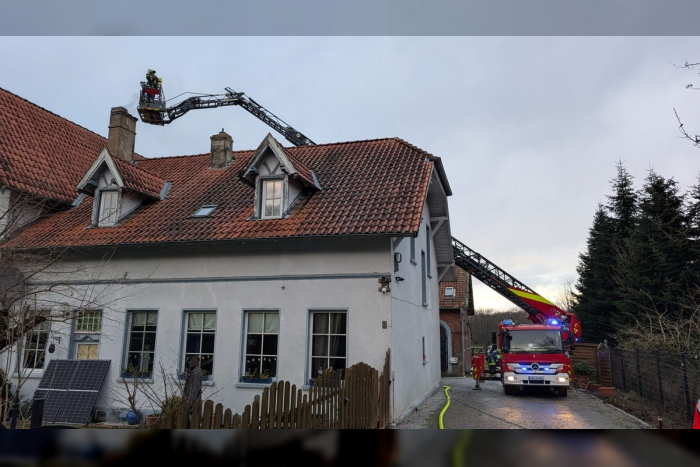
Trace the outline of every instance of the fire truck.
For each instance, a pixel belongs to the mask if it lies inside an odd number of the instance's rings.
[[[492,335],[493,344],[497,344],[499,365],[499,375],[506,394],[510,395],[518,393],[528,388],[546,388],[553,393],[566,397],[572,374],[570,356],[581,334],[581,324],[574,314],[562,310],[489,260],[453,237],[453,256],[456,264],[525,311],[530,324],[523,324],[510,320],[505,320],[499,324],[499,330]],[[473,359],[472,376],[478,382],[487,378],[486,355],[475,355]]]

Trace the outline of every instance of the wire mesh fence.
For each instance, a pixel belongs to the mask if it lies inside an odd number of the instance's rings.
[[[611,366],[613,382],[615,387],[625,392],[634,391],[640,398],[650,402],[665,412],[679,414],[686,420],[692,420],[695,403],[700,397],[700,355],[677,354],[655,351],[650,352],[637,349],[611,349]]]

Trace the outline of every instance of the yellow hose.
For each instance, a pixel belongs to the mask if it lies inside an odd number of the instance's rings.
[[[458,441],[455,446],[452,455],[452,467],[463,467],[467,464],[464,463],[464,455],[470,443],[473,434],[473,430],[462,430],[459,437]]]
[[[443,416],[450,404],[450,397],[447,391],[451,388],[450,387],[446,385],[444,386],[445,390],[445,394],[447,398],[447,402],[446,404],[440,413],[439,418],[439,427],[440,429],[444,429],[443,424]]]

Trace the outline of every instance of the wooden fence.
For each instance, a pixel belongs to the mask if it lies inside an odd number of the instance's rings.
[[[605,344],[581,343],[575,345],[575,349],[571,358],[572,365],[580,361],[587,361],[592,367],[596,369],[596,379],[602,386],[612,386],[613,383],[612,378],[611,363],[609,350]]]
[[[314,381],[314,385],[305,391],[286,381],[273,382],[269,388],[264,388],[262,396],[256,395],[252,404],[246,406],[242,414],[235,413],[219,404],[214,405],[213,401],[198,401],[192,406],[186,403],[151,426],[155,428],[167,428],[262,429],[364,429],[385,428],[391,421],[391,391],[390,350],[387,351],[381,377],[377,370],[364,363],[358,363],[344,370],[344,379],[341,372],[327,370]]]

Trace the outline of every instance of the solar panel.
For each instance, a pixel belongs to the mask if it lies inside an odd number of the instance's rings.
[[[61,389],[65,390],[69,388],[76,370],[81,361],[75,360],[51,360],[39,384],[38,389]]]
[[[44,406],[43,421],[47,423],[87,424],[100,388],[106,375],[111,360],[50,360],[34,396],[35,398],[44,397],[45,401]]]
[[[79,365],[75,373],[72,381],[68,389],[73,390],[78,390],[99,391],[110,363],[110,360],[81,360]]]
[[[66,394],[66,390],[52,390],[47,392],[47,396],[46,394],[45,399],[43,414],[43,422],[50,423],[54,423],[55,418],[60,408],[64,398]]]
[[[98,394],[96,391],[68,391],[56,416],[55,423],[77,424],[84,425],[88,422],[96,399]]]

